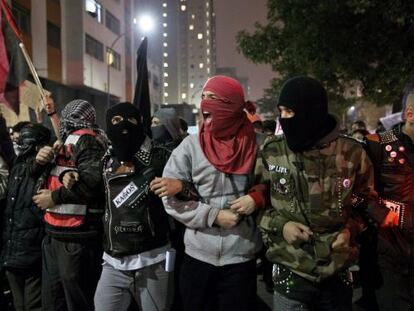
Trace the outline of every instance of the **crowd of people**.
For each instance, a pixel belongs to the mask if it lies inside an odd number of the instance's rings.
[[[142,113],[136,106],[126,102],[117,104],[106,111],[106,132],[96,125],[96,113],[93,105],[82,99],[71,100],[58,115],[51,100],[47,113],[58,121],[60,139],[53,143],[51,130],[40,124],[21,122],[12,127],[9,135],[4,119],[0,117],[0,199],[2,226],[0,264],[11,290],[15,310],[75,311],[84,310],[181,310],[188,311],[239,310],[257,310],[257,260],[261,258],[268,287],[273,291],[273,310],[352,310],[353,278],[349,268],[358,263],[360,270],[359,277],[363,290],[361,305],[365,310],[410,310],[414,308],[413,270],[414,190],[414,93],[408,96],[402,112],[403,122],[390,129],[370,134],[361,122],[353,123],[351,135],[342,135],[338,120],[329,113],[327,93],[322,84],[313,78],[302,76],[293,77],[285,82],[275,102],[283,135],[275,135],[277,121],[252,119],[256,106],[245,98],[240,82],[225,76],[215,76],[207,81],[203,88],[200,109],[202,114],[198,134],[188,135],[173,108],[162,108],[153,114],[151,128],[146,128]]]

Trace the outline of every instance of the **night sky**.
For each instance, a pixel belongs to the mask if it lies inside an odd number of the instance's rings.
[[[235,37],[238,31],[244,29],[250,31],[254,29],[254,23],[257,21],[265,23],[267,11],[266,6],[267,0],[214,0],[216,15],[216,29],[217,51],[217,66],[222,67],[236,67],[239,76],[245,76],[249,78],[250,96],[250,100],[256,100],[262,97],[263,89],[268,87],[271,79],[274,75],[269,65],[256,65],[249,61],[242,55],[237,52],[236,47],[237,47]]]

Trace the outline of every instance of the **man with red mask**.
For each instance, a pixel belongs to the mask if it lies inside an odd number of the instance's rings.
[[[188,136],[173,152],[165,167],[162,180],[166,182],[163,186],[153,185],[159,195],[163,197],[163,202],[167,212],[186,226],[184,241],[185,245],[185,256],[180,276],[180,288],[184,310],[251,310],[255,309],[256,285],[256,275],[255,254],[262,247],[258,231],[250,215],[255,209],[238,198],[244,195],[250,184],[250,174],[254,165],[257,149],[254,130],[246,115],[245,110],[254,112],[254,106],[245,100],[241,85],[234,79],[223,76],[215,76],[207,81],[203,89],[201,107],[203,118],[199,134]],[[171,179],[182,180],[182,193],[189,191],[188,184],[192,185],[198,193],[200,200],[180,200],[180,196],[171,196],[168,183]]]

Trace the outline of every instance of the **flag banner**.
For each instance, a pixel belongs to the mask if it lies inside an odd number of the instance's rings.
[[[146,36],[142,41],[138,49],[137,54],[136,67],[137,65],[137,79],[135,87],[135,91],[133,103],[140,111],[143,118],[143,124],[145,132],[151,138],[151,107],[149,89],[148,73],[147,62],[147,51],[148,41]]]
[[[43,108],[42,99],[38,86],[36,84],[26,80],[20,86],[20,102],[36,111],[40,112]],[[44,92],[46,96],[50,96],[51,92],[44,90]]]
[[[20,101],[19,96],[19,87],[27,78],[29,70],[19,45],[21,41],[20,33],[17,28],[10,11],[5,0],[1,0],[1,7],[2,11],[1,22],[1,26],[0,30],[2,34],[0,36],[1,43],[0,44],[0,70],[3,70],[4,75],[0,76],[0,102],[4,103],[18,115],[19,113],[19,105]]]

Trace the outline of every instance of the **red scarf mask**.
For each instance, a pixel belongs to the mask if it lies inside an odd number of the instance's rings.
[[[245,102],[244,97],[243,90],[239,82],[231,78],[223,76],[215,76],[207,81],[202,91],[209,91],[215,93],[218,99],[203,99],[201,102],[201,109],[203,113],[209,113],[210,117],[202,121],[199,136],[201,147],[205,155],[211,164],[218,170],[225,173],[236,174],[246,174],[250,173],[255,161],[256,151],[256,142],[255,133],[253,127],[249,121],[244,110],[254,113],[255,107],[251,102]]]

